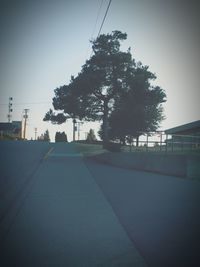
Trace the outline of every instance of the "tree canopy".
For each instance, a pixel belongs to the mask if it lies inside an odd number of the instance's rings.
[[[137,138],[141,135],[146,132],[150,132],[154,131],[159,127],[159,123],[163,120],[163,109],[161,104],[165,101],[166,96],[163,90],[158,86],[151,86],[150,81],[151,80],[156,78],[155,75],[150,72],[149,71],[147,66],[143,66],[139,64],[136,69],[133,77],[130,77],[129,85],[129,89],[121,95],[121,98],[115,104],[114,109],[109,119],[109,137],[114,140],[118,139],[125,143],[126,136],[130,141],[130,138]]]
[[[92,41],[93,55],[86,62],[76,77],[72,76],[69,84],[55,89],[55,96],[53,99],[53,106],[56,111],[61,109],[61,112],[57,114],[50,109],[46,114],[44,120],[54,123],[63,123],[69,118],[84,120],[102,121],[102,138],[105,145],[111,137],[109,134],[111,128],[112,134],[119,137],[119,133],[122,129],[120,135],[124,136],[128,134],[134,135],[138,132],[156,128],[163,117],[162,116],[162,109],[160,104],[165,101],[165,93],[160,87],[152,86],[150,81],[155,80],[156,76],[149,71],[147,66],[144,66],[140,63],[136,63],[131,54],[130,49],[125,52],[120,50],[121,42],[127,39],[127,34],[119,31],[114,31],[110,34],[102,34],[97,39]]]

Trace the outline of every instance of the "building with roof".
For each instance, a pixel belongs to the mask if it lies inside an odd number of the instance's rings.
[[[182,125],[166,130],[165,131],[166,134],[171,134],[169,135],[173,134],[180,135],[185,135],[200,136],[200,120],[197,121],[196,121],[186,124]]]
[[[172,144],[176,146],[181,146],[196,147],[200,148],[200,120],[192,122],[182,125],[172,128],[165,130],[165,133],[168,137],[170,134],[171,138],[172,139],[167,139],[168,144]]]
[[[4,138],[13,139],[17,139],[15,140],[21,139],[22,127],[22,122],[20,121],[14,121],[12,122],[1,122],[0,125],[0,139],[6,139]]]

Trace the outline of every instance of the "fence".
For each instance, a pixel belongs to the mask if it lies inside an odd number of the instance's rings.
[[[191,151],[199,151],[200,153],[200,136],[186,135],[179,135],[171,134],[173,135],[168,135],[163,132],[150,132],[143,134],[140,137],[138,141],[138,146],[136,140],[132,140],[134,141],[128,146],[123,146],[122,150],[127,152],[130,151],[147,151],[162,152]]]

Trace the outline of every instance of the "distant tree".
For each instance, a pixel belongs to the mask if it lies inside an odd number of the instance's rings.
[[[42,134],[36,138],[38,139],[36,140],[40,141],[44,141],[44,134]]]
[[[87,136],[87,140],[86,138],[87,142],[93,142],[97,140],[93,129],[90,129],[88,135]]]
[[[56,132],[55,138],[55,142],[67,142],[67,134],[66,136],[65,132],[60,133],[62,132]]]
[[[37,140],[40,141],[48,141],[49,142],[50,141],[49,132],[47,129],[44,133],[37,137]]]
[[[49,131],[47,129],[44,134],[44,141],[50,141]]]

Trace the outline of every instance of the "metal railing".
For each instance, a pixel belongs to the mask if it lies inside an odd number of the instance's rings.
[[[195,151],[199,151],[200,153],[200,136],[188,135],[179,135],[171,134],[173,135],[166,134],[163,132],[153,132],[149,133],[143,133],[143,135],[139,138],[138,142],[134,138],[132,143],[128,145],[123,146],[121,150],[128,152],[136,151],[165,152],[180,152]]]

